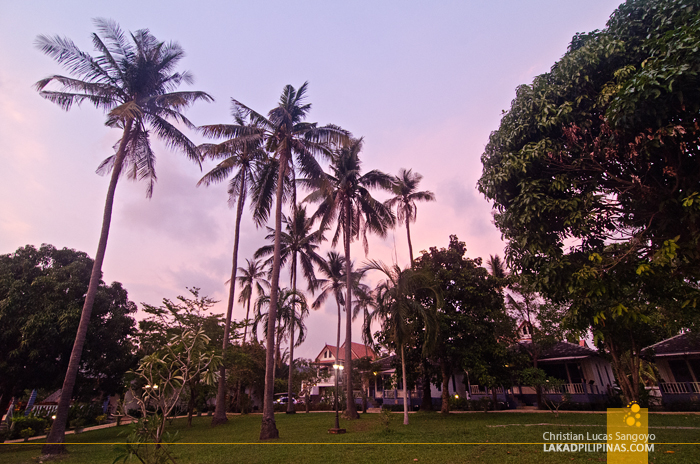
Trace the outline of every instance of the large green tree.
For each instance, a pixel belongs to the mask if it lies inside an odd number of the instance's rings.
[[[60,389],[67,368],[88,286],[93,262],[85,253],[66,248],[60,249],[44,244],[38,249],[29,245],[18,249],[12,253],[0,256],[0,352],[4,354],[0,358],[0,410],[5,411],[10,398],[27,389]],[[100,281],[95,299],[92,321],[86,340],[75,390],[78,395],[89,398],[102,393],[109,395],[118,393],[123,385],[123,374],[136,365],[132,337],[135,333],[135,321],[131,315],[136,312],[136,305],[128,299],[127,291],[116,281],[109,286]]]
[[[101,164],[97,171],[111,172],[99,242],[71,358],[65,378],[54,424],[43,448],[45,454],[62,453],[66,420],[98,286],[108,238],[116,186],[123,169],[131,179],[144,179],[148,182],[147,197],[151,196],[155,179],[155,155],[151,147],[149,135],[152,130],[170,147],[181,151],[195,163],[200,164],[200,156],[196,147],[172,122],[194,127],[181,112],[197,100],[212,101],[208,94],[198,91],[175,91],[181,83],[190,83],[194,80],[189,72],[173,72],[185,52],[177,43],[161,43],[145,28],[127,36],[114,21],[98,19],[95,23],[99,33],[92,34],[92,40],[98,55],[94,57],[80,50],[69,38],[39,36],[36,43],[41,50],[67,68],[72,77],[54,75],[37,82],[36,87],[41,96],[67,110],[76,104],[86,101],[107,112],[106,126],[123,131],[116,146],[116,152]]]
[[[439,333],[435,347],[430,357],[431,364],[438,367],[438,376],[442,382],[442,412],[449,412],[449,380],[455,369],[488,374],[490,360],[502,358],[502,348],[514,342],[514,320],[506,314],[501,289],[502,279],[492,277],[485,268],[481,266],[481,258],[473,259],[466,257],[466,245],[452,234],[448,248],[432,247],[415,260],[414,269],[428,273],[433,276],[434,284],[443,298],[443,303],[437,313]],[[431,291],[421,296],[424,305],[434,305],[434,296]]]
[[[391,188],[391,177],[377,169],[361,174],[361,162],[359,156],[362,150],[363,143],[362,139],[353,139],[336,150],[330,165],[331,173],[315,178],[304,179],[300,182],[313,190],[306,200],[320,203],[315,216],[321,219],[321,230],[328,228],[335,222],[336,226],[332,242],[334,247],[342,235],[345,259],[346,296],[345,300],[346,310],[346,333],[345,354],[346,396],[347,400],[346,415],[352,419],[358,418],[353,393],[352,370],[352,300],[353,274],[351,270],[350,245],[353,240],[362,236],[365,253],[368,253],[367,231],[373,232],[382,237],[395,225],[395,217],[389,207],[373,198],[368,189],[380,188],[386,190]]]
[[[613,13],[604,30],[574,36],[567,53],[546,73],[535,78],[532,84],[519,86],[509,111],[504,114],[499,129],[492,133],[482,158],[483,172],[478,188],[496,206],[495,222],[508,242],[507,259],[512,270],[537,275],[538,289],[561,298],[573,297],[578,302],[605,291],[606,282],[612,282],[615,266],[633,266],[638,275],[653,274],[682,283],[677,298],[696,306],[700,257],[700,152],[698,115],[700,111],[700,54],[696,52],[700,38],[700,4],[673,0],[628,0]],[[608,300],[609,305],[626,304],[624,300]]]
[[[639,349],[650,340],[648,334],[658,334],[653,313],[675,311],[675,316],[665,318],[688,328],[698,324],[698,281],[700,277],[700,126],[698,116],[700,109],[700,4],[673,0],[628,0],[613,13],[604,30],[574,36],[567,53],[546,73],[535,78],[532,84],[520,86],[508,112],[504,114],[499,129],[492,133],[482,158],[483,171],[478,188],[495,204],[495,222],[508,242],[507,259],[513,271],[533,276],[537,290],[556,301],[570,301],[569,318],[581,329],[591,327],[610,353],[629,354],[631,383],[622,387],[629,400],[637,397]]]

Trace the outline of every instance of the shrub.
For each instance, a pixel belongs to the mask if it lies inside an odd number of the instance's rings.
[[[12,423],[8,438],[11,439],[23,438],[22,432],[27,429],[31,429],[34,434],[43,434],[48,425],[48,421],[46,419],[36,416],[32,412],[27,416],[13,416]]]

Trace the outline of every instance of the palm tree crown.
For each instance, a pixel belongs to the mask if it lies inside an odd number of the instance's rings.
[[[76,78],[54,75],[41,80],[35,84],[41,96],[67,110],[75,105],[87,101],[107,112],[106,126],[123,129],[123,135],[117,146],[123,145],[123,160],[118,163],[119,151],[105,160],[98,168],[99,173],[126,168],[130,179],[147,179],[147,196],[151,197],[155,180],[155,156],[150,145],[149,128],[171,148],[180,149],[195,163],[200,164],[200,156],[196,146],[169,121],[183,124],[190,129],[195,126],[180,112],[198,100],[213,101],[212,97],[201,91],[174,91],[182,83],[192,84],[193,78],[189,72],[172,72],[184,55],[183,49],[176,43],[160,42],[145,28],[130,35],[132,44],[116,23],[110,20],[97,19],[95,23],[100,35],[93,33],[92,38],[95,49],[101,54],[95,58],[83,52],[69,39],[56,36],[52,38],[40,35],[35,43],[44,52],[66,67]],[[47,90],[54,83],[60,85],[60,90]]]
[[[316,286],[316,279],[314,266],[323,264],[323,259],[318,253],[319,244],[325,239],[320,230],[313,231],[313,218],[307,216],[307,209],[302,206],[298,206],[292,210],[292,216],[283,215],[282,222],[286,229],[280,233],[281,246],[280,251],[280,266],[284,266],[291,261],[292,272],[289,279],[294,281],[297,273],[295,257],[298,256],[308,288],[313,292]],[[274,258],[274,243],[259,248],[254,254],[255,258],[269,257],[262,264],[271,268]],[[265,240],[274,241],[275,230],[267,226],[268,233]],[[295,283],[291,285],[296,288]]]
[[[386,201],[386,205],[390,208],[396,208],[398,221],[406,224],[410,259],[413,264],[413,255],[409,223],[417,221],[417,201],[435,201],[435,194],[429,191],[417,191],[418,185],[424,176],[418,173],[413,173],[411,169],[407,170],[402,168],[399,172],[398,176],[394,177],[391,191],[395,196]]]
[[[238,302],[247,304],[246,317],[247,322],[250,318],[250,308],[254,289],[259,296],[265,294],[265,288],[269,289],[270,285],[266,278],[267,272],[259,260],[252,260],[246,259],[247,267],[239,267],[238,271],[242,274],[236,278],[241,286]],[[248,324],[244,329],[243,344],[246,343]]]
[[[196,146],[172,123],[179,123],[191,128],[193,124],[180,112],[198,100],[213,101],[208,94],[198,91],[173,91],[182,83],[192,83],[192,75],[187,72],[173,72],[184,53],[179,44],[159,42],[146,28],[130,34],[131,42],[114,21],[98,19],[95,24],[100,34],[92,34],[93,45],[99,54],[96,58],[82,51],[68,38],[39,36],[36,43],[41,50],[66,67],[74,77],[54,75],[38,81],[36,87],[41,96],[68,110],[74,105],[87,101],[107,112],[106,126],[122,129],[122,136],[115,146],[115,154],[107,158],[98,168],[98,173],[111,172],[99,242],[78,329],[51,432],[42,450],[45,455],[64,452],[63,443],[70,402],[80,363],[81,355],[100,278],[109,232],[116,185],[124,167],[130,178],[147,180],[147,197],[151,196],[156,178],[155,157],[150,144],[149,134],[152,130],[168,147],[182,150],[189,159],[199,164],[200,156]]]

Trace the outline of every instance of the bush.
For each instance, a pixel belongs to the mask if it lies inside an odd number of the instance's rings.
[[[22,432],[27,429],[32,429],[34,434],[43,434],[49,423],[46,419],[36,416],[32,412],[27,416],[13,416],[12,423],[8,438],[11,439],[23,438]]]
[[[24,438],[25,443],[29,438],[35,435],[35,431],[31,428],[27,428],[20,431],[20,435],[23,439]]]
[[[77,403],[70,408],[68,416],[68,420],[69,424],[79,420],[82,421],[83,426],[98,425],[97,417],[103,414],[102,405],[94,402],[92,403]]]

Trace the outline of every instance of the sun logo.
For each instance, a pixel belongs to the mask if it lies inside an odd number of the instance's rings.
[[[637,403],[633,401],[627,405],[627,412],[624,417],[624,421],[628,426],[632,426],[641,427],[641,423],[638,419],[642,418],[640,413],[641,407]]]

